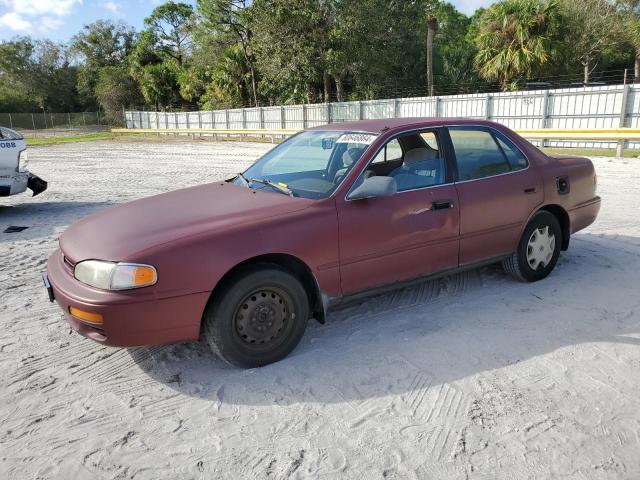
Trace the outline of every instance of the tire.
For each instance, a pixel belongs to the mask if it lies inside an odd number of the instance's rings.
[[[308,296],[301,283],[293,275],[276,265],[264,265],[240,270],[219,291],[215,292],[203,316],[203,337],[211,349],[222,359],[231,365],[242,368],[255,368],[279,361],[288,355],[299,344],[307,325],[310,313]]]
[[[506,272],[520,281],[533,282],[546,278],[554,269],[559,257],[562,243],[562,230],[558,220],[552,213],[541,211],[535,214],[525,229],[518,245],[518,250],[502,262],[503,267]],[[550,235],[554,237],[551,245],[550,241]]]

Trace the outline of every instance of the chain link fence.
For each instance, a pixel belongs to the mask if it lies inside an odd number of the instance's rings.
[[[44,134],[53,135],[57,133],[64,134],[89,131],[103,130],[107,129],[111,126],[119,126],[107,121],[107,120],[102,112],[52,113],[48,112],[40,113],[0,113],[0,125],[29,134],[31,131],[33,135]]]

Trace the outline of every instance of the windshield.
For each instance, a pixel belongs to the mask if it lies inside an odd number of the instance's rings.
[[[5,127],[0,127],[0,139],[5,140],[22,140],[23,138],[21,134]]]
[[[290,138],[267,153],[233,182],[239,185],[249,185],[253,188],[284,193],[290,192],[293,196],[314,199],[325,198],[332,194],[377,136],[372,134],[337,131],[305,131]]]

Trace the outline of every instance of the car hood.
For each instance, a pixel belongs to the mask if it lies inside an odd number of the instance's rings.
[[[215,183],[175,191],[135,201],[107,209],[83,218],[70,226],[60,237],[60,247],[67,258],[74,263],[89,259],[96,259],[112,261],[131,261],[135,255],[154,247],[188,237],[208,232],[221,232],[239,225],[298,211],[312,205],[312,200],[290,197],[276,192],[260,191],[228,183]]]

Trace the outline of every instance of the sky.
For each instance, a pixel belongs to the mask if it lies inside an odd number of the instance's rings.
[[[163,0],[0,0],[0,40],[7,40],[16,36],[27,35],[37,38],[48,38],[65,43],[85,25],[99,19],[121,20],[138,29],[142,29],[144,18],[149,15],[153,8],[163,2]],[[494,0],[449,0],[462,12],[469,15],[473,13],[477,8],[491,4]],[[194,0],[181,0],[194,5]]]

